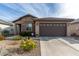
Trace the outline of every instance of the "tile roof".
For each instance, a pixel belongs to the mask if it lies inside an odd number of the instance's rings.
[[[38,21],[43,20],[56,20],[59,21],[57,20],[66,21],[74,21],[74,19],[68,18],[61,18],[51,17],[47,17],[45,18],[33,18],[33,20],[40,20]]]
[[[13,23],[20,20],[25,17],[30,17],[37,18],[37,17],[30,15],[32,14],[29,14],[25,15],[16,20],[13,21]]]
[[[29,17],[28,16],[32,17],[32,20],[38,20],[36,21],[43,20],[55,20],[59,21],[57,20],[66,21],[73,21],[75,19],[67,18],[63,18],[51,17],[39,18],[36,17],[29,14],[25,15],[16,20],[13,21],[13,23],[20,20],[25,17]]]

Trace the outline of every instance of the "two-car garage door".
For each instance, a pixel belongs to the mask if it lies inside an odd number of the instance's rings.
[[[40,23],[39,28],[40,33],[39,31],[40,35],[41,36],[66,36],[66,24],[64,23]]]

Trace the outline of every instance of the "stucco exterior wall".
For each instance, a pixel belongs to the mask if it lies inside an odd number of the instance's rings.
[[[75,34],[79,36],[79,23],[71,23],[70,26],[70,30],[71,34],[70,32],[71,36],[73,34]]]
[[[14,23],[17,24],[22,24],[34,21],[32,19],[32,17],[25,17],[20,20]]]
[[[71,29],[72,31],[71,24],[70,23],[67,23],[67,36],[71,36]]]

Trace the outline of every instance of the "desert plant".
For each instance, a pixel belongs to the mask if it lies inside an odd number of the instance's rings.
[[[0,35],[0,41],[5,39],[6,38],[2,35]]]
[[[18,35],[14,37],[13,40],[21,40],[22,38],[22,37]]]
[[[30,39],[28,40],[22,40],[20,47],[20,48],[24,50],[29,51],[35,48],[36,46],[36,44],[34,40]]]

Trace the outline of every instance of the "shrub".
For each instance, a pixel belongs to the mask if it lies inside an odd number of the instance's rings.
[[[26,36],[26,32],[21,32],[20,35],[22,36]]]
[[[19,36],[16,36],[12,39],[17,40],[21,40],[22,38],[22,37],[18,35]]]
[[[24,50],[29,51],[35,48],[36,46],[36,44],[34,40],[30,39],[28,40],[23,40],[21,43],[20,48]]]
[[[31,36],[31,33],[33,32],[21,32],[20,35],[25,37],[26,36]]]
[[[0,40],[4,40],[6,38],[2,35],[0,35]]]

